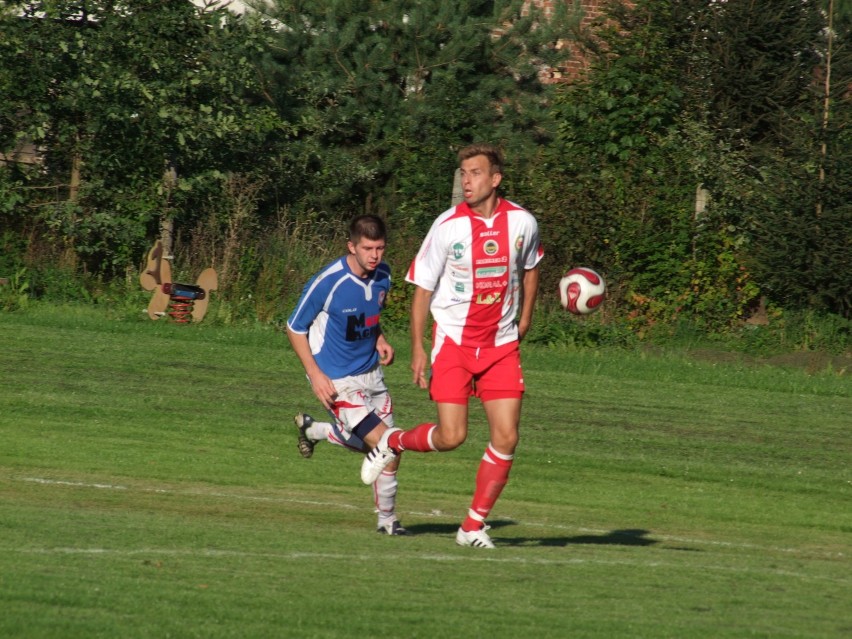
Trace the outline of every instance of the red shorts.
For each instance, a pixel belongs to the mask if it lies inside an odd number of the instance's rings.
[[[432,356],[432,369],[430,383],[430,396],[433,401],[443,403],[466,404],[470,396],[475,396],[484,401],[507,398],[521,398],[525,389],[518,345],[517,341],[500,346],[476,348],[460,346],[446,338],[441,344],[436,346]]]

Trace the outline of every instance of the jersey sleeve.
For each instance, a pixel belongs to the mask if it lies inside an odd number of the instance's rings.
[[[529,242],[526,243],[524,248],[525,252],[523,263],[525,270],[530,270],[536,267],[543,257],[544,253],[540,239],[537,221],[532,215],[529,216],[530,224],[530,233]]]
[[[295,333],[300,334],[304,334],[308,333],[311,325],[322,310],[324,305],[326,296],[321,291],[322,280],[319,276],[315,276],[306,284],[295,308],[288,319],[287,326]]]
[[[418,253],[412,262],[406,275],[406,281],[430,291],[435,290],[443,273],[447,257],[447,252],[444,246],[441,230],[444,214],[434,222],[422,244]]]

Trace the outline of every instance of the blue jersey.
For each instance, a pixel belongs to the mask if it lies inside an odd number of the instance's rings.
[[[351,273],[345,255],[320,270],[305,286],[297,305],[287,322],[288,328],[298,334],[307,334],[312,353],[319,367],[332,380],[369,371],[378,364],[377,340],[380,333],[379,317],[391,284],[390,268],[384,261],[364,279]]]

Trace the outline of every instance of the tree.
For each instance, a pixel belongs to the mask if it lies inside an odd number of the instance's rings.
[[[849,128],[852,106],[849,89],[852,84],[852,57],[848,13],[835,15],[835,2],[792,0],[777,2],[729,3],[710,15],[710,54],[724,63],[714,67],[712,111],[719,135],[744,148],[754,181],[753,194],[745,201],[744,218],[750,230],[748,265],[769,300],[789,309],[815,309],[849,316],[852,306],[848,282],[852,281],[852,223]]]
[[[470,0],[450,4],[437,0],[328,0],[321,2],[278,0],[268,14],[284,26],[278,32],[275,54],[269,59],[270,89],[284,119],[299,123],[300,129],[290,145],[286,177],[304,194],[302,205],[349,214],[354,210],[371,210],[391,216],[397,222],[422,232],[437,211],[449,205],[456,148],[479,138],[505,145],[513,161],[530,156],[537,145],[553,134],[546,112],[548,88],[537,80],[540,70],[564,54],[554,47],[570,16],[563,9],[551,23],[534,11],[524,15],[521,2]]]
[[[826,25],[817,0],[753,0],[749,2],[710,3],[702,18],[702,46],[714,64],[707,66],[711,123],[718,132],[733,141],[747,142],[755,153],[764,143],[771,147],[784,144],[791,134],[790,129],[813,84],[814,71],[820,63],[821,33]]]
[[[30,139],[41,147],[44,159],[38,170],[19,177],[27,187],[25,201],[9,219],[20,227],[46,227],[50,236],[94,271],[122,270],[143,255],[155,223],[161,217],[175,217],[189,222],[206,199],[221,187],[219,175],[251,165],[253,157],[273,132],[286,128],[271,108],[256,101],[257,75],[251,61],[267,35],[265,28],[220,10],[200,11],[188,1],[138,0],[128,2],[50,0],[12,3],[18,11],[4,13],[0,20],[0,87],[6,99],[0,106],[1,142],[6,150],[22,139]],[[164,175],[176,175],[177,181],[164,181]]]
[[[726,325],[741,309],[743,300],[732,294],[728,303],[720,304],[719,272],[713,255],[731,240],[715,231],[728,225],[705,214],[699,225],[695,217],[695,190],[709,175],[701,171],[719,166],[719,153],[706,143],[706,125],[701,116],[706,113],[705,56],[690,46],[700,29],[697,17],[703,2],[638,2],[632,6],[614,5],[585,44],[592,71],[579,81],[561,89],[554,105],[560,133],[548,156],[547,200],[533,205],[548,211],[541,223],[562,254],[554,256],[561,264],[583,264],[601,269],[610,281],[610,295],[642,325],[673,320],[680,315],[700,316],[712,328]],[[701,141],[703,157],[694,155],[691,146]],[[727,262],[724,271],[734,268]]]
[[[814,117],[821,104],[814,93],[824,42],[824,16],[815,2],[728,2],[640,0],[611,6],[589,49],[594,65],[586,81],[563,90],[558,98],[559,139],[550,158],[551,208],[565,213],[553,228],[564,228],[567,264],[577,259],[611,273],[625,306],[642,322],[671,321],[682,314],[720,329],[740,318],[761,292],[775,303],[841,312],[844,307],[841,281],[849,281],[848,234],[826,235],[817,229],[827,225],[839,232],[848,213],[825,213],[819,223],[813,219],[817,192],[836,203],[848,200],[848,185],[839,187],[842,129],[818,131]],[[830,138],[828,164],[835,169],[822,185],[817,178],[818,142],[824,134]],[[820,278],[820,299],[803,293]],[[696,189],[709,194],[709,202],[696,197]],[[848,113],[848,99],[841,108]]]

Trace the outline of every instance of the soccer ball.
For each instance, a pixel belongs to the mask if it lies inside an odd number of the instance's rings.
[[[605,298],[606,286],[604,279],[596,272],[589,268],[579,267],[569,270],[561,279],[559,285],[560,300],[563,308],[576,315],[587,315],[598,309]]]

